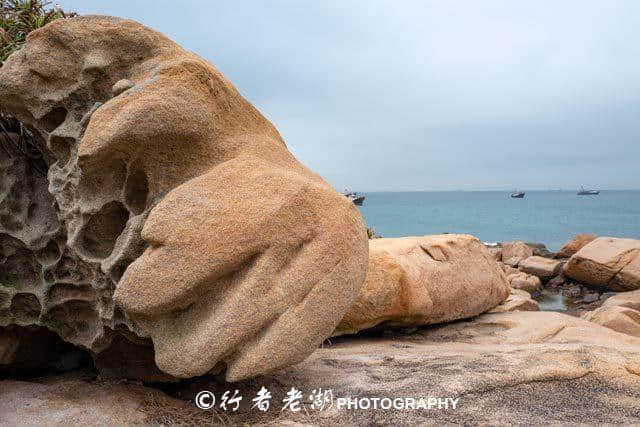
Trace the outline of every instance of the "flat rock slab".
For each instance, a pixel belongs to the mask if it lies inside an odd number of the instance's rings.
[[[557,260],[538,256],[532,256],[520,262],[519,269],[524,272],[538,277],[543,280],[548,280],[558,275],[561,271],[563,263]]]
[[[68,419],[69,423],[120,424],[129,411],[136,415],[131,421],[164,424],[189,419],[191,424],[208,422],[233,424],[262,423],[320,425],[396,425],[489,424],[640,423],[640,339],[615,332],[590,322],[559,313],[541,312],[512,312],[479,316],[473,320],[423,328],[409,334],[385,334],[334,338],[302,363],[271,375],[231,384],[209,378],[202,378],[185,384],[182,390],[172,392],[185,402],[163,396],[162,404],[149,407],[148,393],[159,398],[154,390],[132,385],[105,386],[97,384],[73,385],[78,390],[71,390],[62,379],[45,386],[31,383],[0,382],[0,424],[54,425]],[[343,397],[448,397],[459,398],[458,409],[424,410],[338,410],[336,405],[323,411],[312,410],[307,404],[300,413],[281,412],[283,398],[292,387],[302,391],[306,403],[313,390],[332,390],[334,398]],[[232,413],[194,412],[193,396],[202,390],[211,390],[219,400],[225,390],[236,390],[243,396],[240,408]],[[270,409],[264,414],[252,408],[252,399],[264,385],[273,395]],[[29,408],[22,406],[26,395],[33,403]]]

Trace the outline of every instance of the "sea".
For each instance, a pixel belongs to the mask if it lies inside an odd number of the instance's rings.
[[[551,251],[556,251],[576,233],[589,233],[597,235],[640,239],[640,190],[630,191],[602,191],[597,196],[578,196],[575,191],[557,191],[527,191],[524,199],[512,199],[509,191],[401,192],[376,192],[360,193],[366,196],[363,206],[359,207],[367,226],[383,237],[396,237],[448,233],[462,233],[471,234],[488,243],[518,240],[545,244]]]

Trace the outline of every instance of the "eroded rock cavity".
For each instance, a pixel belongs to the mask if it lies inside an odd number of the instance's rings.
[[[226,365],[228,380],[246,378],[300,361],[331,333],[362,287],[367,263],[367,239],[358,210],[292,156],[276,130],[209,64],[159,34],[129,20],[95,16],[59,20],[29,35],[25,48],[13,54],[0,69],[0,108],[18,118],[38,141],[48,171],[37,174],[27,158],[0,150],[0,328],[38,326],[54,332],[65,341],[89,350],[112,375],[142,378],[189,377]],[[161,371],[139,369],[149,359],[151,342]]]

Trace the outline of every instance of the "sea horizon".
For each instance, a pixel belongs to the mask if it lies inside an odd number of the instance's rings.
[[[602,190],[597,196],[578,196],[574,190],[524,190],[527,194],[521,200],[509,197],[512,190],[466,191],[393,191],[361,192],[365,197],[364,204],[359,208],[367,226],[383,237],[397,237],[449,233],[471,234],[488,243],[520,240],[545,244],[551,251],[556,251],[573,236],[580,233],[587,233],[603,236],[630,238],[640,238],[640,227],[637,220],[640,216],[640,190]]]

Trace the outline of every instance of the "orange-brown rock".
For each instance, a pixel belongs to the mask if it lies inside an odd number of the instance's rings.
[[[623,292],[607,299],[602,306],[593,311],[587,312],[583,314],[582,318],[599,324],[619,332],[635,336],[640,337],[640,290],[637,291]]]
[[[510,242],[502,243],[502,262],[512,267],[517,267],[521,261],[525,259],[534,255],[533,249],[523,241],[516,241]]]
[[[579,282],[601,288],[606,288],[616,291],[623,291],[640,289],[640,240],[606,237],[599,237],[586,245],[570,258],[564,267],[564,275],[569,277]]]
[[[331,333],[357,297],[364,281],[368,259],[367,235],[360,214],[353,204],[294,158],[274,126],[253,107],[211,64],[160,34],[132,21],[111,17],[90,16],[58,20],[28,35],[25,47],[12,55],[0,69],[0,108],[20,119],[39,141],[48,169],[46,177],[30,172],[23,158],[0,159],[0,246],[4,252],[0,262],[0,327],[13,324],[46,326],[67,341],[91,350],[102,362],[112,339],[106,331],[126,329],[153,342],[157,366],[172,377],[193,377],[226,366],[226,379],[233,381],[265,373],[303,360]]]
[[[511,288],[525,291],[529,293],[535,293],[540,291],[542,287],[542,283],[540,279],[533,275],[518,271],[518,272],[507,274],[507,278],[510,284]]]
[[[352,333],[382,324],[389,326],[414,326],[446,322],[475,316],[496,306],[506,299],[509,293],[509,286],[501,269],[481,242],[473,236],[447,234],[431,236],[377,239],[369,241],[369,267],[365,284],[357,300],[339,324],[335,335]]]
[[[638,337],[640,337],[640,311],[622,306],[607,306],[605,307],[599,307],[598,309],[584,313],[582,318],[606,327],[618,332]]]
[[[569,258],[581,249],[586,245],[597,238],[597,236],[590,234],[581,233],[576,235],[570,240],[562,246],[562,247],[556,254],[556,258]]]

